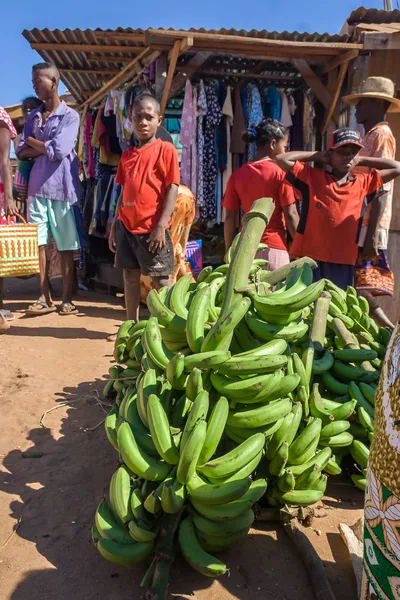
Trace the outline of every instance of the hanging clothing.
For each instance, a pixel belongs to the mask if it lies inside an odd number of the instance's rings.
[[[293,93],[292,97],[293,103],[296,107],[293,117],[293,128],[291,132],[290,146],[292,151],[303,150],[303,123],[304,101],[304,92],[298,90]]]
[[[207,101],[204,83],[201,79],[199,87],[197,102],[197,135],[198,142],[197,151],[197,204],[199,207],[203,207],[205,202],[204,193],[204,120],[207,114]]]
[[[246,128],[246,126],[243,109],[240,91],[238,86],[235,91],[235,104],[233,122],[231,141],[230,149],[232,154],[244,154],[246,149],[246,144],[242,139],[242,135]]]
[[[275,85],[276,84],[271,84],[267,90],[265,101],[265,116],[279,121],[281,120],[281,111],[282,103],[281,96]]]
[[[285,93],[281,92],[280,91],[281,99],[281,115],[280,120],[283,125],[287,128],[292,127],[293,124],[292,117],[291,113],[289,108],[288,99]]]
[[[232,173],[232,155],[229,149],[231,146],[231,130],[234,122],[233,111],[231,89],[228,85],[225,101],[223,105],[222,112],[225,118],[225,122],[227,143],[228,152],[227,156],[226,167],[223,173],[222,190],[223,196],[225,193],[228,181]]]
[[[263,112],[261,96],[257,86],[251,83],[246,86],[247,96],[246,112],[247,116],[247,126],[258,125],[264,117]],[[247,161],[251,162],[255,160],[257,148],[255,143],[248,144],[247,155]]]
[[[313,146],[313,128],[315,116],[314,102],[314,98],[310,89],[305,95],[304,101],[303,124],[303,146],[305,151],[311,151]]]
[[[216,131],[222,117],[222,112],[219,103],[215,84],[212,83],[208,88],[206,96],[207,106],[207,114],[205,119],[204,138],[204,160],[203,165],[204,169],[203,174],[204,185],[203,194],[203,205],[200,212],[204,221],[214,220],[216,216],[215,188],[218,171],[217,167],[216,152]]]
[[[196,120],[194,111],[193,94],[193,90],[191,82],[187,79],[186,84],[184,102],[182,112],[181,124],[180,141],[182,145],[181,176],[181,182],[190,188],[194,195],[196,195],[197,181],[196,182],[197,172],[197,162],[196,133]]]

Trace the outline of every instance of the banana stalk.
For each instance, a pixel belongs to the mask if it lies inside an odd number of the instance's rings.
[[[324,344],[326,332],[327,319],[331,296],[329,292],[323,291],[315,303],[313,318],[310,333],[310,338],[314,345],[315,352],[322,352],[324,349]]]
[[[332,326],[344,349],[345,348],[358,348],[359,346],[355,342],[353,337],[344,324],[339,318],[335,317],[332,322]]]

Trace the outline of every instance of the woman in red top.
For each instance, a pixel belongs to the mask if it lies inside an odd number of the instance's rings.
[[[259,125],[250,127],[244,134],[243,139],[248,143],[256,142],[257,148],[256,161],[245,164],[233,173],[229,181],[222,205],[226,210],[224,226],[225,247],[227,251],[232,243],[237,225],[237,217],[240,210],[247,214],[255,200],[264,197],[270,197],[274,200],[275,208],[270,221],[264,233],[261,241],[268,245],[267,249],[258,254],[259,257],[266,258],[269,262],[267,269],[272,270],[289,263],[289,255],[287,249],[286,238],[287,230],[294,239],[299,219],[295,202],[296,198],[290,185],[284,183],[285,173],[275,162],[275,157],[286,148],[288,141],[288,135],[285,127],[278,121],[271,119],[263,119]]]

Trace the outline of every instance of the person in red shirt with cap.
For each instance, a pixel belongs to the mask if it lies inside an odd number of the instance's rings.
[[[295,202],[296,198],[292,187],[284,183],[285,174],[275,161],[276,155],[285,151],[288,141],[288,134],[286,128],[278,121],[271,119],[263,119],[260,123],[249,128],[243,135],[243,139],[248,143],[255,142],[257,147],[256,161],[247,163],[233,173],[229,180],[222,204],[226,211],[224,226],[225,247],[227,252],[232,243],[236,230],[239,211],[248,212],[255,200],[264,197],[270,197],[274,200],[275,208],[267,227],[261,239],[268,247],[258,253],[257,257],[267,259],[269,263],[267,269],[272,270],[289,263],[289,255],[287,249],[287,229],[293,239],[295,234],[299,218]]]
[[[308,256],[318,262],[318,268],[314,270],[314,281],[326,277],[343,289],[353,284],[354,271],[358,250],[358,239],[361,228],[363,214],[369,203],[378,201],[380,194],[384,193],[384,184],[400,176],[400,162],[392,160],[360,156],[360,151],[363,147],[359,132],[346,128],[340,128],[334,132],[331,138],[328,152],[291,152],[277,156],[276,162],[287,174],[287,181],[302,194],[302,208],[298,227],[291,250],[291,255],[298,257]],[[355,166],[370,168],[368,173],[353,173]],[[321,163],[325,168],[314,168],[306,164],[308,162]]]

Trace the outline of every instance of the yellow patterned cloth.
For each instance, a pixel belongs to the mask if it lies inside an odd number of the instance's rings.
[[[364,565],[361,600],[372,600],[377,597],[381,600],[400,600],[400,324],[398,324],[389,343],[376,396],[375,411],[375,428],[368,469],[365,502]]]

